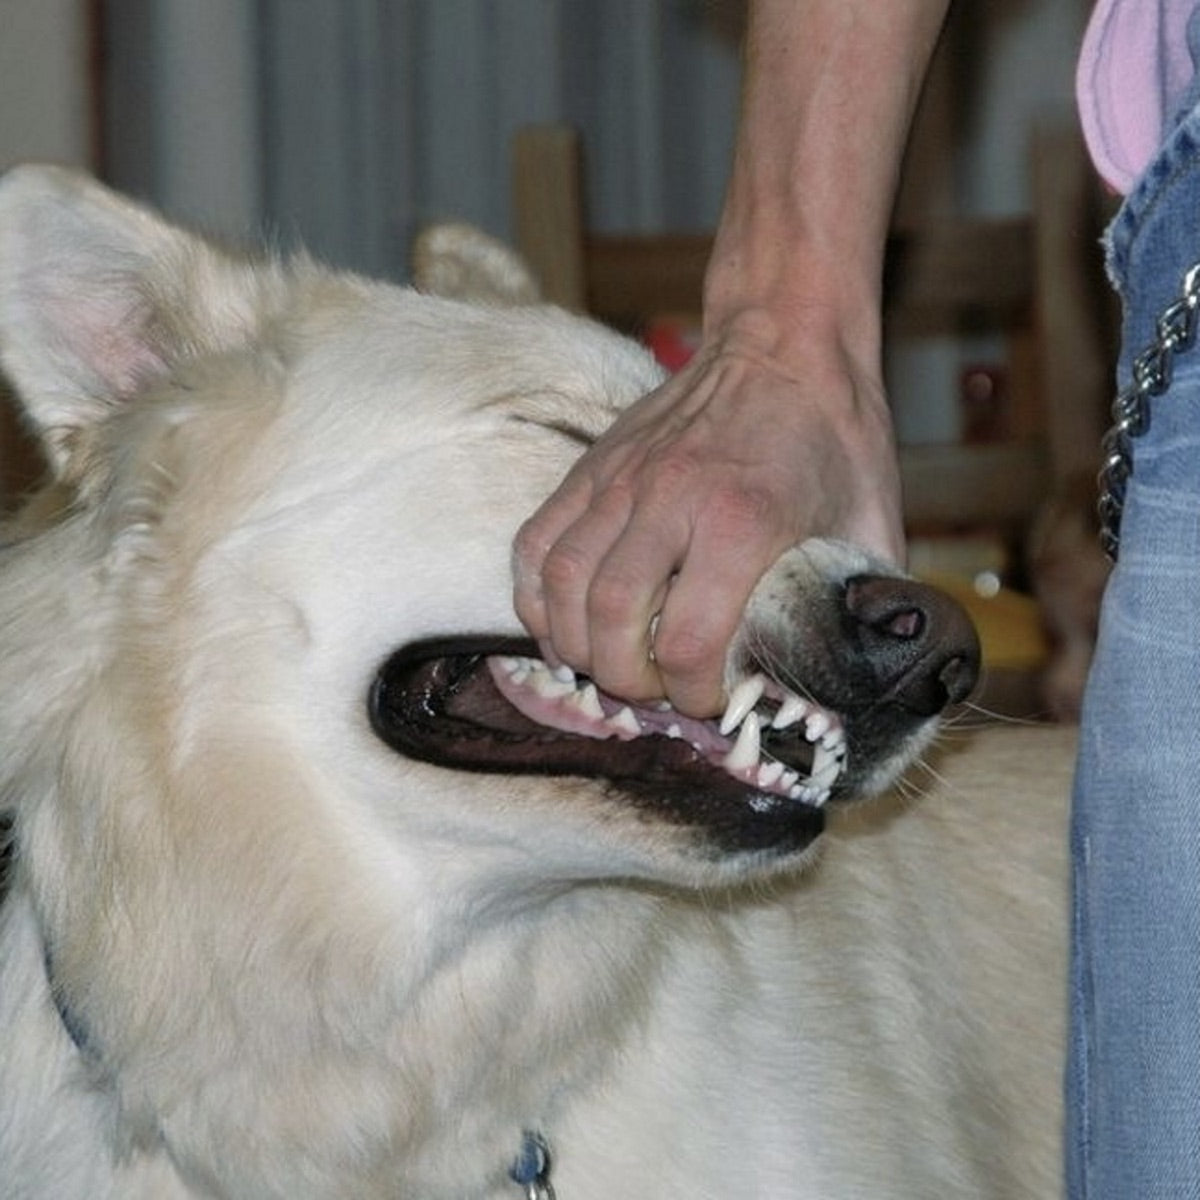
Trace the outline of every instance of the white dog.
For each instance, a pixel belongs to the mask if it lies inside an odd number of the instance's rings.
[[[841,802],[884,790],[933,738],[941,710],[971,687],[978,650],[955,606],[844,546],[813,542],[787,555],[757,589],[728,662],[730,708],[720,726],[623,706],[533,659],[511,611],[508,554],[514,531],[581,448],[658,377],[641,350],[590,323],[544,307],[474,307],[315,268],[231,257],[80,177],[48,168],[20,168],[0,183],[0,353],[53,477],[12,526],[0,558],[0,798],[15,840],[0,920],[0,1197],[10,1200],[609,1198],[1047,1197],[1057,1194],[1066,756],[1050,731],[984,741],[919,778],[920,804]]]

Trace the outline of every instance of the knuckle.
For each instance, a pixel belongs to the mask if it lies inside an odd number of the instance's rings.
[[[576,594],[584,589],[589,573],[589,562],[579,547],[572,543],[560,540],[547,551],[542,561],[541,574],[544,589],[548,594],[555,595]]]
[[[547,540],[540,523],[535,516],[524,522],[518,529],[513,542],[513,553],[517,562],[526,566],[539,563],[548,551]]]
[[[778,506],[774,495],[766,486],[729,483],[714,488],[707,507],[708,518],[714,530],[735,537],[742,537],[749,531],[773,527],[777,520]]]
[[[719,679],[724,651],[719,641],[704,631],[693,628],[676,629],[668,627],[659,631],[655,639],[655,654],[660,670],[667,676],[688,682],[703,680],[706,676]]]
[[[652,469],[650,477],[654,491],[663,497],[671,498],[693,486],[696,481],[704,477],[704,465],[699,454],[687,445],[676,442],[671,442],[653,451],[649,457],[649,465]]]

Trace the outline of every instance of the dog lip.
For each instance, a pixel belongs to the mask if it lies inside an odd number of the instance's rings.
[[[443,756],[436,753],[434,743],[439,740],[434,727],[440,724],[443,741],[471,740],[484,729],[505,743],[537,734],[538,727],[499,698],[488,697],[492,713],[487,704],[468,721],[449,712],[446,704],[477,676],[481,665],[490,654],[537,653],[532,639],[468,636],[455,638],[438,638],[409,643],[392,654],[379,669],[369,691],[368,712],[374,733],[395,749],[421,760],[439,762]],[[444,762],[462,769],[487,769],[464,760]]]
[[[464,636],[432,639],[402,646],[381,665],[369,691],[368,712],[373,731],[388,747],[407,757],[459,771],[572,776],[607,780],[616,794],[639,810],[679,824],[703,828],[717,847],[785,849],[809,843],[823,825],[818,806],[784,796],[725,771],[686,739],[665,732],[603,739],[544,726],[512,705],[497,685],[490,663],[503,656],[537,658],[537,648],[531,640],[511,637]]]

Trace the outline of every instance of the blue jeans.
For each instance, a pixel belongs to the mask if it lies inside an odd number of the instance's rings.
[[[1144,1200],[1200,1198],[1200,340],[1178,356],[1171,386],[1151,403],[1150,427],[1134,444],[1134,469],[1127,493],[1119,561],[1105,595],[1098,646],[1084,704],[1072,824],[1074,882],[1070,1049],[1067,1076],[1067,1178],[1072,1200]],[[1123,345],[1118,382],[1128,382],[1131,359],[1153,341],[1155,319],[1179,294],[1184,273],[1200,259],[1200,111],[1197,107],[1175,130],[1118,214],[1109,231],[1109,268],[1123,305]]]

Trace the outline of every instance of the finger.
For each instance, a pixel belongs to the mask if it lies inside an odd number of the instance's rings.
[[[596,570],[588,592],[586,613],[590,651],[589,673],[604,691],[638,701],[661,698],[665,693],[653,652],[654,623],[664,604],[676,566],[686,549],[686,530],[651,526],[635,519],[636,523],[626,527]]]
[[[753,584],[738,586],[731,580],[723,584],[714,580],[705,570],[695,571],[686,566],[675,579],[665,599],[654,636],[654,656],[662,691],[673,707],[689,716],[704,718],[719,715],[725,704],[725,665],[729,647],[740,623]]]
[[[549,548],[541,565],[541,587],[547,638],[559,658],[578,670],[593,674],[593,645],[589,607],[591,590],[602,563],[622,534],[628,522],[633,502],[629,489],[621,482],[614,482],[593,497],[592,502]]]
[[[513,543],[512,561],[513,599],[518,617],[535,639],[546,642],[551,636],[543,582],[544,563],[551,550],[568,529],[587,511],[592,492],[590,483],[584,475],[571,472],[559,487],[519,529]]]
[[[674,575],[690,551],[695,501],[688,498],[703,480],[693,456],[676,453],[659,457],[652,472],[637,476],[638,486],[630,485],[630,505],[625,524],[594,571],[587,597],[586,614],[592,676],[605,691],[643,702],[666,695],[652,643],[651,622],[666,604]]]
[[[760,578],[792,541],[766,510],[763,496],[741,492],[734,500],[712,501],[694,530],[689,548],[665,601],[655,639],[657,666],[667,698],[682,712],[699,717],[715,715],[723,708],[725,667],[729,648],[742,620],[747,603]]]

